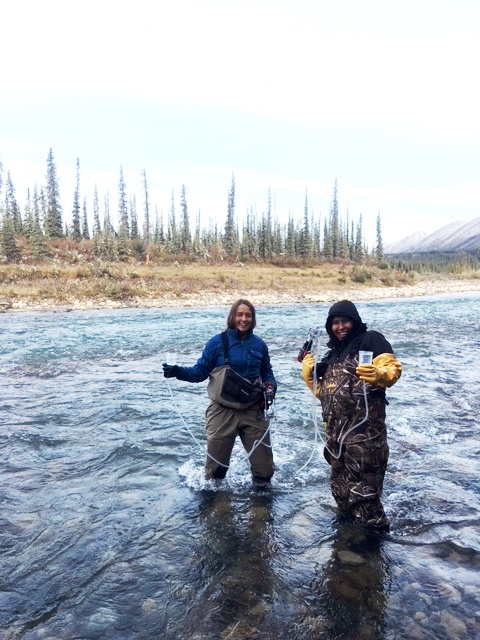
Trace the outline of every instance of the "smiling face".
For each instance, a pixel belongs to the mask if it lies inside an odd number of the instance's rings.
[[[242,333],[246,333],[251,330],[253,321],[253,315],[251,310],[248,306],[244,304],[240,304],[236,312],[235,319],[235,324],[238,331]]]
[[[332,321],[331,328],[333,334],[336,339],[341,342],[345,340],[349,334],[352,329],[354,324],[353,321],[345,317],[339,316],[335,316]]]

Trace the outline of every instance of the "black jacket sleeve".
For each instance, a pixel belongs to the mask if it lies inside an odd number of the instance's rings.
[[[383,353],[394,353],[391,345],[382,334],[376,331],[370,330],[365,333],[360,344],[359,349],[373,352],[373,358],[374,358]]]

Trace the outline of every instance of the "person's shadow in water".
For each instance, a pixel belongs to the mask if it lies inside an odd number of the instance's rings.
[[[273,577],[269,561],[271,553],[270,531],[272,524],[271,504],[272,498],[269,489],[254,490],[248,496],[233,495],[225,491],[204,491],[199,505],[200,519],[203,525],[202,543],[197,571],[201,572],[202,591],[189,609],[188,623],[196,633],[188,637],[214,638],[233,637],[246,638],[254,635],[269,609],[273,582]]]
[[[385,536],[351,524],[339,522],[333,542],[331,558],[323,567],[313,585],[314,602],[313,605],[314,615],[311,620],[319,635],[311,637],[332,638],[340,640],[383,640],[385,636],[384,618],[388,595],[389,574],[387,561],[382,549]]]

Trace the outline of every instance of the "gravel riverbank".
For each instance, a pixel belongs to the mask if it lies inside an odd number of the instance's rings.
[[[308,290],[297,288],[272,288],[264,289],[247,287],[242,290],[219,282],[218,288],[184,292],[180,295],[166,293],[161,296],[147,296],[122,300],[105,298],[81,300],[73,298],[59,302],[53,298],[44,298],[40,300],[29,300],[22,297],[0,299],[0,311],[52,311],[129,308],[135,307],[144,308],[215,306],[228,305],[240,297],[246,298],[256,305],[332,302],[342,299],[361,301],[395,298],[407,298],[468,292],[480,292],[480,279],[436,280],[428,279],[408,285],[375,287],[362,285],[329,287],[318,286],[314,291],[311,286]]]

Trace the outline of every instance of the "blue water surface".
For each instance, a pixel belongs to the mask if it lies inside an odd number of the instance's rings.
[[[391,533],[379,539],[338,520],[328,483],[329,469],[322,456],[320,410],[302,380],[296,356],[311,327],[324,325],[329,304],[258,306],[256,333],[266,340],[279,386],[272,432],[276,470],[270,490],[253,488],[245,452],[237,442],[227,480],[218,487],[204,480],[206,385],[164,380],[160,369],[167,352],[176,352],[178,364],[193,365],[209,337],[224,329],[228,307],[67,312],[10,312],[0,315],[0,440],[2,480],[0,486],[0,639],[129,639],[133,638],[190,639],[443,639],[479,637],[480,611],[479,576],[480,531],[479,418],[480,294],[357,303],[364,322],[387,336],[404,368],[400,381],[388,392],[389,463],[383,501],[391,522]],[[324,333],[317,350],[322,354],[326,340]]]

